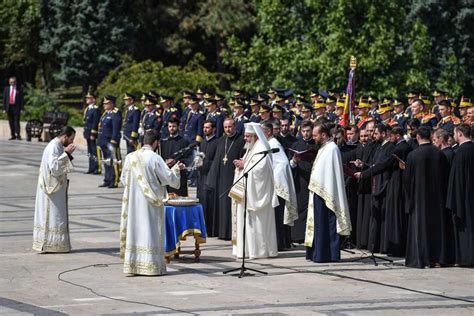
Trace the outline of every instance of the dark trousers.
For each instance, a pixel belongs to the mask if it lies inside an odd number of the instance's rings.
[[[86,138],[87,144],[87,149],[89,160],[89,165],[88,172],[92,172],[93,173],[98,172],[98,168],[97,149],[96,140],[91,140],[90,138]]]
[[[11,134],[12,137],[15,137],[20,136],[20,113],[21,113],[19,109],[14,108],[14,106],[10,106],[7,113],[8,117]]]
[[[121,168],[120,164],[117,164],[117,161],[121,160],[120,153],[120,148],[116,147],[113,152],[109,149],[107,145],[101,145],[100,147],[102,152],[102,156],[104,160],[108,160],[104,165],[104,171],[105,169],[104,178],[104,182],[107,186],[111,187],[115,187],[119,184]],[[111,166],[110,161],[114,161]]]
[[[278,196],[279,205],[275,209],[275,217],[277,237],[277,243],[278,251],[282,251],[291,247],[291,227],[284,224],[284,220],[285,200]]]

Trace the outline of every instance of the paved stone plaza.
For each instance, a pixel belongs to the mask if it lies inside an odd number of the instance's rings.
[[[124,315],[133,313],[144,314],[261,315],[374,314],[383,315],[393,314],[420,315],[433,314],[474,315],[474,270],[459,268],[429,269],[421,270],[404,268],[401,258],[395,258],[395,264],[374,266],[370,261],[351,262],[363,254],[358,251],[355,255],[344,253],[342,262],[334,264],[314,264],[305,260],[303,248],[281,253],[278,258],[250,261],[247,266],[268,272],[268,276],[254,275],[242,279],[222,274],[226,270],[241,265],[232,258],[230,244],[213,238],[203,245],[201,263],[195,263],[190,255],[172,261],[168,266],[168,275],[159,277],[131,277],[123,274],[118,255],[120,210],[122,189],[97,188],[103,177],[85,174],[87,161],[84,147],[79,147],[74,154],[76,171],[70,175],[69,205],[72,252],[68,254],[37,254],[31,250],[35,195],[40,157],[46,143],[0,140],[0,314],[11,315],[36,314],[40,315],[63,314],[85,315],[98,314]],[[191,250],[194,241],[188,240],[184,245],[184,250]]]

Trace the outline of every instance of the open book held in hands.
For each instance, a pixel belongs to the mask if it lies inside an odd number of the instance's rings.
[[[315,148],[311,148],[306,150],[300,151],[289,148],[288,149],[292,154],[297,155],[299,156],[302,161],[313,162],[316,157],[317,153],[317,151]]]

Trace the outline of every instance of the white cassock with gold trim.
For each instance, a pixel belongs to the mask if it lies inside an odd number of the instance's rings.
[[[164,203],[168,198],[166,185],[179,189],[180,183],[180,171],[177,163],[171,170],[166,164],[161,157],[148,146],[144,146],[140,149],[127,155],[125,161],[121,176],[121,181],[124,186],[122,205],[120,233],[120,257],[124,263],[124,273],[146,275],[161,275],[166,273],[166,268],[164,248],[165,218],[164,211]]]
[[[36,195],[34,225],[33,234],[33,250],[44,252],[69,252],[71,248],[69,233],[68,216],[67,191],[68,183],[67,174],[73,170],[73,166],[71,161],[58,138],[53,138],[44,150],[39,172],[38,182]]]

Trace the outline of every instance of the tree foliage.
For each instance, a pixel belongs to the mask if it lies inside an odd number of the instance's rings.
[[[68,1],[58,0],[43,0],[41,4],[41,11],[44,24],[41,30],[41,36],[42,42],[40,48],[41,53],[45,54],[52,63],[52,69],[54,73],[54,78],[61,84],[69,85],[78,84],[83,86],[94,85],[104,77],[111,68],[117,65],[120,54],[127,51],[127,40],[131,30],[126,14],[122,9],[122,1],[103,0],[99,1],[89,0]]]
[[[100,94],[108,93],[113,95],[120,96],[127,92],[147,92],[153,89],[161,93],[171,95],[180,98],[182,89],[194,89],[200,84],[210,87],[218,88],[219,78],[217,73],[210,72],[200,64],[204,59],[203,55],[197,54],[186,66],[166,66],[161,62],[156,62],[149,60],[138,62],[133,60],[128,56],[123,56],[121,64],[115,69],[110,72],[98,87]]]

